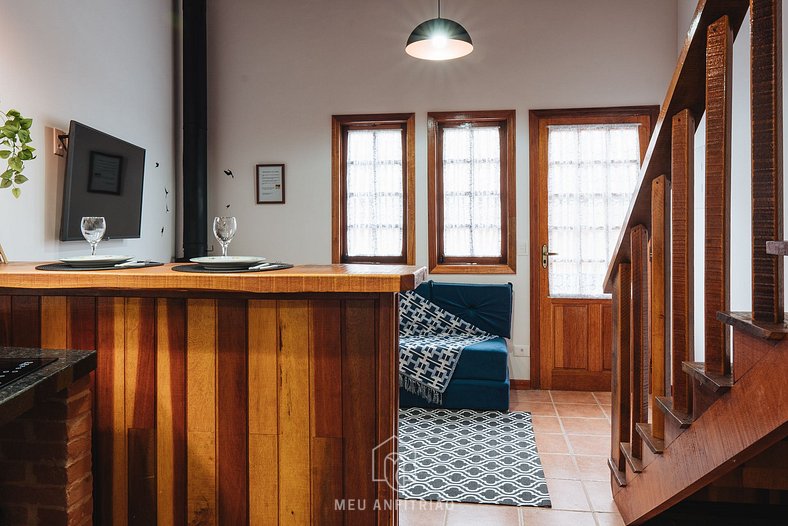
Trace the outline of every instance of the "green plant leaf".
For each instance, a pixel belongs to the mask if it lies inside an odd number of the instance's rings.
[[[21,193],[21,189],[17,187],[16,187],[11,190],[13,196],[18,199],[20,197]]]
[[[18,133],[18,137],[21,143],[26,143],[30,142],[30,135],[29,131],[24,129],[20,129]]]
[[[33,159],[33,155],[30,151],[26,150],[21,150],[18,155],[20,159],[24,161]]]
[[[9,179],[4,179],[0,180],[0,189],[2,189],[10,187],[12,185],[12,181]]]
[[[0,150],[0,159],[6,159],[11,155],[11,151],[9,150]]]
[[[14,171],[10,169],[8,169],[0,175],[0,179],[6,180],[10,180],[13,175],[14,175]]]
[[[21,174],[19,174],[15,176],[13,180],[15,184],[22,184],[27,181],[28,181],[28,178]]]
[[[33,120],[29,118],[20,118],[20,125],[23,130],[29,130],[32,125]]]
[[[7,113],[8,116],[15,117],[21,117],[21,115],[19,111],[14,109],[9,109]]]
[[[19,172],[23,170],[23,162],[17,157],[11,157],[9,160],[8,165],[11,169],[16,171]]]

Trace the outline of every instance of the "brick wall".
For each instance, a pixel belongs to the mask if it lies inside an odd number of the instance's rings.
[[[92,496],[91,449],[92,403],[91,378],[87,375],[55,396],[36,405],[34,409],[0,428],[0,526],[92,526]]]

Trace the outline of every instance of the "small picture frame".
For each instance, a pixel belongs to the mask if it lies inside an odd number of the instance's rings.
[[[257,204],[285,204],[285,164],[258,164],[256,167],[256,194]]]

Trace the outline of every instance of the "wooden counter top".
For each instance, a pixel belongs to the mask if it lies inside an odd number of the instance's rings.
[[[304,265],[284,270],[250,273],[206,274],[177,272],[170,269],[177,264],[168,264],[158,267],[117,270],[61,272],[35,270],[36,266],[43,263],[20,262],[0,265],[0,291],[4,289],[65,290],[84,289],[115,290],[210,291],[252,293],[389,293],[410,290],[419,285],[426,277],[426,267],[391,265]]]

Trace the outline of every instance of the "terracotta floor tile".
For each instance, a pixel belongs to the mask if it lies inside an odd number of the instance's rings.
[[[533,401],[538,401],[551,402],[549,391],[541,390],[510,390],[510,399],[513,399],[517,401],[524,401],[528,400]]]
[[[610,436],[611,430],[610,425],[605,418],[587,418],[565,417],[560,419],[566,434],[582,434],[595,435]]]
[[[624,526],[624,523],[619,513],[617,512],[615,513],[593,513],[596,519],[599,526]]]
[[[601,408],[596,404],[593,405],[587,404],[555,403],[555,408],[559,416],[566,417],[604,418],[605,416]]]
[[[446,526],[479,526],[483,524],[493,524],[503,526],[519,526],[519,519],[518,508],[513,506],[504,506],[477,504],[465,504],[459,503],[452,506],[447,513],[447,517]]]
[[[600,404],[609,406],[611,403],[612,396],[611,392],[593,392],[594,396]]]
[[[564,435],[560,434],[538,434],[535,436],[537,448],[539,454],[553,453],[564,454],[568,454],[569,450]]]
[[[545,508],[530,508],[521,508],[520,512],[525,526],[596,526],[592,513],[587,513],[571,511],[567,511]]]
[[[581,480],[609,482],[610,478],[610,470],[607,464],[607,457],[603,456],[596,456],[574,455],[574,459],[577,465],[579,476]]]
[[[512,410],[531,412],[532,415],[538,415],[555,416],[555,410],[553,404],[551,403],[528,401],[519,401],[509,405]]]
[[[550,391],[554,403],[569,403],[592,404],[596,404],[597,401],[591,392],[573,391]]]
[[[540,453],[540,458],[544,472],[546,478],[561,479],[569,479],[576,480],[580,479],[580,474],[571,455],[565,454],[548,454]]]
[[[594,511],[599,512],[616,512],[618,511],[613,500],[609,482],[604,482],[584,481],[583,484],[586,490],[589,500]]]
[[[535,434],[546,433],[563,433],[558,417],[538,415],[532,415],[532,420],[534,428]]]
[[[594,455],[607,457],[610,453],[611,443],[609,436],[575,435],[566,435],[572,449],[573,454],[578,455]]]
[[[548,489],[553,509],[579,511],[591,511],[590,506],[581,482],[576,480],[551,479],[547,479]]]
[[[399,522],[400,526],[444,526],[446,517],[446,508],[454,505],[451,503],[445,503],[425,501],[403,500],[398,501],[399,513]]]

